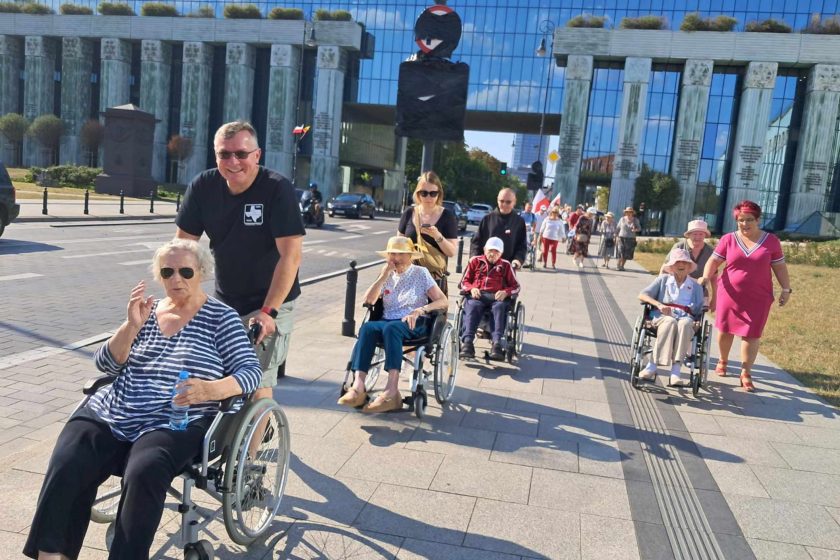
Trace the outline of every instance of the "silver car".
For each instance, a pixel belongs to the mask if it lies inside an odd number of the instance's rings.
[[[492,206],[485,204],[477,203],[470,206],[467,213],[467,219],[468,223],[473,224],[479,224],[484,217],[490,212],[492,211]]]

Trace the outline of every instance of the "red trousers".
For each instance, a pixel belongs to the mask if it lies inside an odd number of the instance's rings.
[[[558,240],[553,240],[542,237],[542,256],[543,264],[547,265],[548,253],[550,250],[551,254],[552,266],[556,265],[556,253],[558,244]]]

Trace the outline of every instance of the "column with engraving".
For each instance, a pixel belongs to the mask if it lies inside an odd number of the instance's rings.
[[[581,160],[593,69],[593,57],[588,55],[568,55],[564,78],[564,95],[562,108],[563,114],[559,134],[559,159],[556,165],[555,189],[562,195],[562,202],[574,205],[582,201],[578,195]]]
[[[91,78],[94,45],[92,41],[76,37],[63,37],[62,42],[61,87],[61,117],[64,124],[64,132],[61,139],[60,150],[60,163],[88,165],[87,150],[82,148],[80,136],[82,127],[91,114]]]
[[[230,122],[239,120],[252,121],[252,111],[254,84],[256,51],[254,46],[246,43],[227,43],[226,48],[226,67],[223,122]]]
[[[163,41],[153,40],[142,40],[141,45],[140,99],[140,107],[145,111],[154,115],[157,121],[155,127],[151,169],[152,177],[158,181],[165,183],[168,179],[166,172],[167,150],[169,123],[169,109],[171,82],[171,46]]]
[[[341,181],[339,175],[339,152],[343,89],[346,64],[345,55],[339,46],[319,46],[317,54],[317,66],[313,105],[312,142],[312,152],[310,168],[310,180],[318,183],[326,199],[341,191]]]
[[[301,47],[284,44],[273,44],[271,50],[267,115],[266,122],[265,165],[291,179],[295,146],[295,139],[292,131],[296,125],[301,124],[295,122],[298,99],[299,75],[301,60]]]
[[[0,35],[0,115],[5,115],[11,113],[21,113],[20,100],[20,73],[23,62],[23,42],[21,38],[8,35]],[[10,165],[19,166],[17,152],[19,147],[14,146],[0,134],[0,159]]]
[[[185,42],[183,48],[181,111],[180,135],[192,141],[191,155],[183,162],[179,171],[179,182],[186,184],[197,174],[207,168],[208,157],[212,148],[211,132],[209,130],[209,115],[211,92],[213,60],[213,45],[201,42]]]
[[[54,106],[54,90],[56,45],[53,39],[41,36],[26,36],[25,41],[25,70],[23,115],[30,123],[37,117],[42,115],[53,114]],[[34,138],[27,136],[23,143],[23,164],[28,167],[32,166],[47,165],[49,155]]]

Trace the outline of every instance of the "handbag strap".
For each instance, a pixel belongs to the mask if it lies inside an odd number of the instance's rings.
[[[417,245],[421,252],[425,253],[429,253],[429,248],[426,244],[422,236],[421,229],[418,207],[414,206],[412,209],[413,215],[413,222],[415,227],[417,240]]]

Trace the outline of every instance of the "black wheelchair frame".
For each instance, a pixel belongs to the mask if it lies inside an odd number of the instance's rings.
[[[695,332],[693,337],[692,354],[684,358],[683,365],[688,365],[690,369],[689,385],[692,391],[692,395],[696,397],[700,388],[706,384],[709,364],[709,349],[712,326],[705,317],[705,309],[699,317],[694,317],[695,323]],[[653,350],[651,339],[656,338],[656,328],[651,324],[653,307],[647,303],[641,302],[643,306],[643,312],[636,320],[631,342],[630,382],[633,387],[638,389],[640,382],[640,374],[645,356],[649,356]]]
[[[422,337],[405,340],[403,346],[403,362],[412,366],[411,394],[403,398],[403,402],[419,418],[424,418],[428,402],[428,396],[425,387],[430,378],[432,379],[435,398],[439,404],[443,405],[450,401],[455,389],[458,365],[458,340],[455,329],[447,320],[447,312],[443,309],[426,314],[434,319],[429,334]],[[366,391],[370,393],[374,388],[384,366],[385,354],[383,344],[377,344],[376,350],[365,380]],[[364,304],[366,311],[359,328],[369,321],[381,320],[384,312],[383,302],[381,298],[374,304]],[[355,376],[348,359],[344,380],[340,389],[340,396],[347,392],[352,385]],[[432,371],[424,368],[424,359],[428,356]],[[407,355],[413,353],[413,358]]]
[[[524,338],[525,322],[525,306],[516,296],[512,296],[507,312],[507,318],[504,339],[502,343],[505,353],[505,360],[509,363],[513,363],[513,359],[521,357]],[[462,291],[455,316],[455,328],[458,338],[460,351],[461,338],[463,333],[465,313],[465,304],[469,297],[467,292]],[[484,332],[483,338],[489,338],[489,332],[486,327],[490,316],[490,310],[486,309],[480,321],[478,329]],[[489,363],[489,351],[485,351],[485,361]]]

